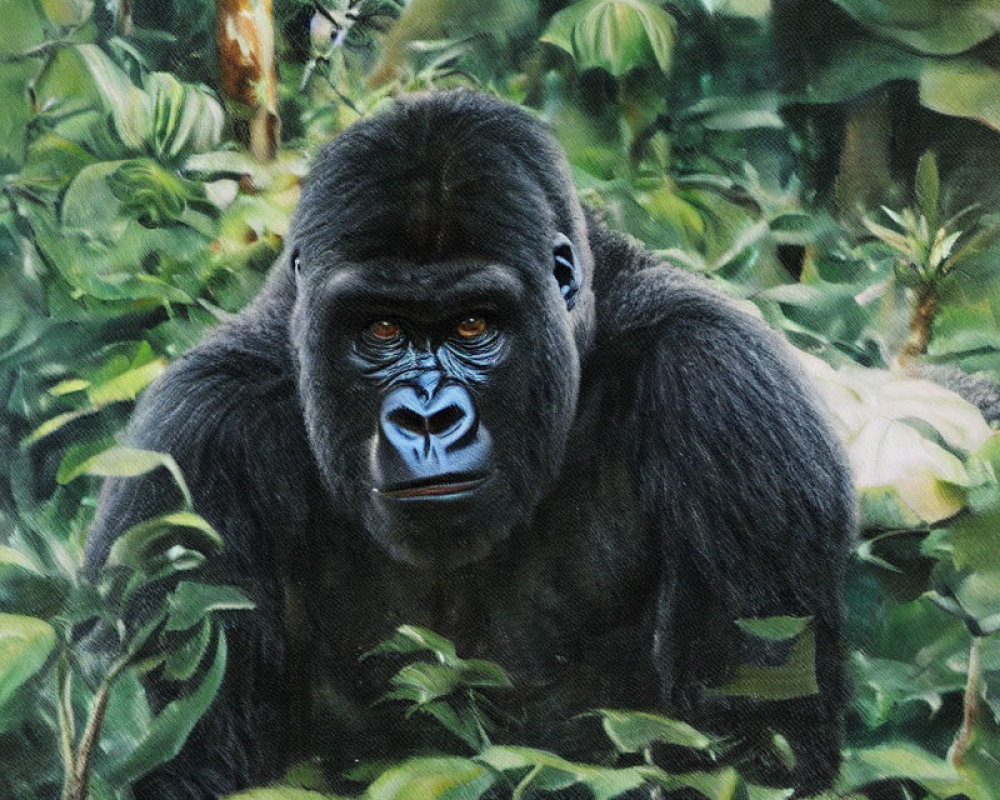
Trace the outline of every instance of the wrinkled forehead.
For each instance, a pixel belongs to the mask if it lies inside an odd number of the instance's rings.
[[[452,258],[473,257],[505,263],[534,260],[551,245],[552,233],[559,225],[560,210],[552,199],[570,191],[559,169],[562,160],[539,124],[506,106],[491,114],[445,107],[444,113],[431,104],[428,109],[406,110],[367,120],[351,128],[322,150],[307,181],[296,217],[296,240],[306,256],[335,250],[341,257],[358,261],[393,256],[414,263],[428,263]]]

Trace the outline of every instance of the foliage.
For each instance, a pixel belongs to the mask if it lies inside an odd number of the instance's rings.
[[[0,796],[29,797],[110,797],[177,749],[214,694],[226,663],[222,620],[249,605],[235,589],[203,584],[196,570],[221,544],[191,504],[129,530],[100,576],[83,569],[81,555],[100,478],[167,469],[187,498],[184,480],[169,457],[115,445],[135,397],[175,358],[254,295],[281,246],[308,154],[316,144],[403,90],[472,85],[526,105],[549,124],[566,151],[581,195],[610,225],[638,237],[668,260],[702,274],[789,338],[827,401],[854,467],[864,532],[851,567],[847,616],[855,684],[839,791],[881,797],[997,797],[1000,734],[1000,436],[975,406],[927,377],[973,374],[1000,381],[1000,227],[998,17],[995,0],[526,0],[486,5],[458,0],[276,0],[271,22],[256,1],[224,3],[225,14],[254,13],[257,27],[241,39],[258,65],[278,64],[277,76],[238,98],[225,82],[236,66],[225,47],[220,65],[211,5],[191,0],[146,4],[6,0],[0,42],[0,165],[0,400],[0,717]],[[544,796],[575,785],[608,799],[640,783],[689,788],[708,797],[776,797],[782,792],[749,786],[726,757],[728,745],[664,717],[617,710],[593,712],[609,748],[584,764],[509,741],[489,699],[511,682],[499,665],[460,657],[445,639],[404,627],[369,657],[411,659],[394,677],[387,700],[452,735],[455,748],[368,772],[357,788],[366,797]],[[811,637],[808,621],[745,621],[752,635],[790,640],[789,661],[775,673],[736,674],[722,691],[778,697],[810,692]],[[251,790],[240,797],[291,800],[332,796],[304,765],[284,787]],[[703,770],[677,776],[650,757],[659,741],[717,759]],[[179,686],[176,700],[153,712],[137,678],[156,668]],[[248,153],[254,131],[232,99],[266,111],[266,156],[285,138],[266,165]],[[156,613],[139,625],[130,614],[130,600],[152,593]]]

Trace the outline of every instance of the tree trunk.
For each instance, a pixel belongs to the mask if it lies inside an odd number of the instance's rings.
[[[271,0],[217,0],[216,34],[219,53],[221,86],[225,97],[245,110],[245,118],[241,121],[245,140],[256,157],[264,162],[274,159],[280,142],[280,121],[277,110],[277,73],[274,48],[274,33]]]

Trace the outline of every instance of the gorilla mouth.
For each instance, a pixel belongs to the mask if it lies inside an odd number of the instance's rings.
[[[396,499],[442,497],[469,491],[479,487],[488,479],[489,475],[474,475],[449,473],[421,479],[384,489],[374,488],[374,492],[384,497]]]

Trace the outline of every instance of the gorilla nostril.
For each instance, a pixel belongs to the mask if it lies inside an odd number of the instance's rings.
[[[386,420],[393,425],[404,430],[419,434],[425,434],[428,428],[426,419],[420,414],[408,408],[402,407],[393,410],[386,415]]]
[[[427,421],[427,432],[432,435],[439,435],[447,431],[461,421],[465,416],[465,412],[457,405],[450,405],[434,413]]]

